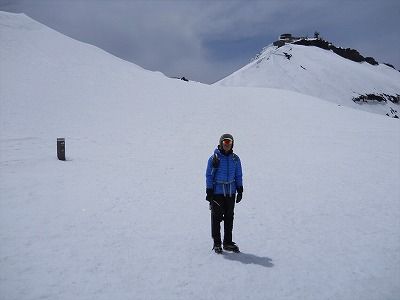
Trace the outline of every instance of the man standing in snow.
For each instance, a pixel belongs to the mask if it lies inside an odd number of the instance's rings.
[[[236,203],[241,202],[243,190],[242,175],[242,171],[240,159],[233,151],[234,140],[232,134],[223,134],[220,138],[218,147],[208,161],[206,173],[206,200],[210,202],[211,214],[211,225],[212,237],[214,241],[214,246],[213,248],[216,253],[222,253],[221,242],[220,223],[224,220],[224,232],[223,249],[228,251],[239,252],[239,248],[232,240],[233,221],[234,217],[235,197],[236,195]]]

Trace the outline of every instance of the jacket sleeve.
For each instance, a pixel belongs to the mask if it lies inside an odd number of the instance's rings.
[[[213,170],[212,163],[212,156],[211,156],[208,161],[206,172],[206,188],[209,189],[213,188],[213,180],[214,174],[212,173],[216,170]]]
[[[243,187],[242,174],[242,168],[240,158],[238,158],[238,163],[237,161],[235,172],[235,176],[236,188],[241,187]]]

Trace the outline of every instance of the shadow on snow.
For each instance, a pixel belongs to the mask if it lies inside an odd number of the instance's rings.
[[[239,253],[232,253],[224,252],[223,255],[224,258],[230,260],[234,261],[238,261],[244,264],[252,264],[259,265],[265,267],[272,267],[275,265],[272,263],[272,259],[271,259],[267,257],[261,257],[251,254],[241,252]]]

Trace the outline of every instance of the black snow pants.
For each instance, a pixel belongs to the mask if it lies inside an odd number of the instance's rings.
[[[211,225],[212,237],[215,244],[221,244],[221,238],[220,225],[221,221],[224,221],[224,243],[232,243],[232,235],[234,215],[235,199],[235,195],[232,196],[214,195],[214,200],[211,201]]]

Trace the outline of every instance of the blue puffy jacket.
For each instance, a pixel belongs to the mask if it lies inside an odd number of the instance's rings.
[[[216,149],[213,156],[210,157],[208,161],[206,173],[206,185],[207,189],[214,189],[214,194],[217,195],[231,196],[235,194],[238,187],[243,187],[242,178],[242,170],[240,158],[235,154],[231,153],[227,155],[223,154],[219,149]],[[213,158],[216,154],[219,160],[219,164],[218,168],[213,168]]]

